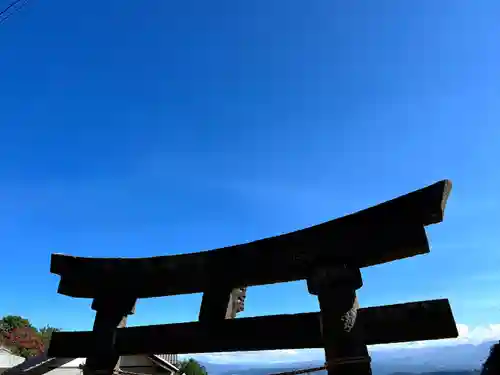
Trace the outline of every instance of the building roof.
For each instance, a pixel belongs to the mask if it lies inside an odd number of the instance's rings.
[[[174,372],[178,372],[180,370],[175,365],[157,355],[151,355],[147,357],[155,364],[167,370]]]
[[[5,370],[1,375],[42,375],[50,371],[69,363],[78,358],[62,358],[48,357],[46,352],[40,355],[26,359],[23,363]],[[178,368],[169,362],[161,358],[157,355],[147,355],[148,359],[156,365],[172,372],[177,372]]]
[[[55,368],[57,368],[75,359],[73,358],[48,358],[46,352],[42,354],[34,357],[28,358],[23,362],[16,366],[10,368],[3,372],[2,375],[18,375],[22,374],[27,375],[41,375]]]

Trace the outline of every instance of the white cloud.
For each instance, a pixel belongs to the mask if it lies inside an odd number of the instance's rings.
[[[198,360],[211,363],[222,364],[258,363],[285,363],[300,362],[318,359],[321,358],[323,351],[320,349],[305,349],[300,350],[279,350],[269,351],[247,352],[219,353],[212,353],[196,355],[194,357]]]
[[[214,353],[202,354],[192,356],[201,361],[216,364],[252,364],[263,363],[267,364],[284,363],[305,362],[310,361],[323,360],[324,356],[322,349],[303,349],[301,350],[283,350],[252,352]],[[382,345],[377,345],[370,347],[370,351],[391,350],[402,348],[414,348],[442,346],[465,344],[479,344],[483,342],[500,339],[500,324],[491,324],[483,326],[471,327],[464,324],[456,324],[459,332],[459,337],[455,339],[448,339]]]
[[[457,328],[459,333],[459,337],[454,339],[447,339],[427,341],[419,341],[407,343],[380,345],[373,346],[371,350],[388,350],[396,348],[417,348],[421,347],[444,346],[464,344],[472,344],[476,345],[488,341],[500,339],[500,324],[491,324],[484,326],[470,327],[464,324],[457,324]]]

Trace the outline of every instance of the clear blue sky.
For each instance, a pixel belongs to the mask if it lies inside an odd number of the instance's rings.
[[[34,1],[0,25],[0,239],[2,273],[0,314],[22,314],[38,325],[48,324],[66,329],[89,329],[94,316],[88,301],[57,295],[58,277],[49,273],[50,253],[60,252],[82,256],[136,257],[188,252],[219,247],[287,232],[344,215],[446,178],[454,181],[445,222],[428,229],[432,249],[431,254],[362,271],[365,282],[359,301],[366,306],[449,296],[458,323],[481,325],[500,322],[499,272],[500,156],[500,30],[498,1],[294,1],[290,0],[218,1],[67,1]],[[304,282],[250,288],[244,316],[317,310],[316,300],[307,294]],[[130,325],[196,320],[200,295],[141,300]]]

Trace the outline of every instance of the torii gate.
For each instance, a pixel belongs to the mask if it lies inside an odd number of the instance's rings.
[[[249,243],[199,253],[131,259],[113,258],[83,258],[57,254],[52,255],[51,272],[61,276],[58,292],[71,297],[93,299],[92,308],[97,312],[92,332],[55,332],[50,343],[49,355],[56,357],[87,357],[87,373],[112,374],[120,355],[159,353],[173,354],[311,348],[324,348],[329,375],[366,375],[372,373],[366,345],[457,337],[458,331],[447,299],[357,309],[356,290],[362,286],[361,268],[424,254],[430,251],[424,226],[441,222],[452,182],[444,180],[427,187],[347,216],[294,232]],[[246,287],[291,281],[306,280],[309,292],[318,297],[321,312],[233,319],[242,305]],[[203,292],[203,297],[198,322],[123,328],[125,316],[134,313],[136,299]]]

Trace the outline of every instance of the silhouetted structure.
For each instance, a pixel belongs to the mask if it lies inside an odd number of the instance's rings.
[[[500,375],[500,342],[493,345],[491,349],[490,348],[490,353],[483,366],[481,373],[481,375]]]
[[[51,272],[60,275],[59,293],[73,297],[93,299],[92,308],[97,312],[92,332],[58,332],[53,335],[49,350],[51,357],[87,357],[87,372],[110,374],[116,366],[120,355],[156,353],[192,353],[305,348],[324,348],[329,374],[341,375],[350,374],[362,375],[371,374],[367,345],[374,344],[457,337],[458,334],[448,300],[436,300],[358,309],[356,292],[362,285],[361,268],[430,252],[424,226],[441,222],[451,185],[450,181],[443,181],[368,209],[315,226],[287,234],[231,247],[191,254],[135,259],[106,259],[84,258],[52,254]],[[306,280],[309,292],[318,297],[321,312],[232,319],[243,306],[245,291],[243,287],[291,281]],[[137,299],[199,292],[203,295],[198,322],[123,328],[117,328],[126,316],[133,313]]]

